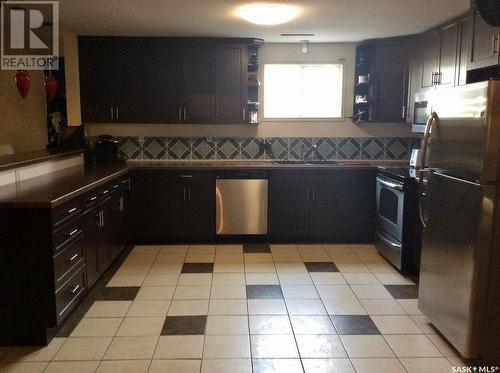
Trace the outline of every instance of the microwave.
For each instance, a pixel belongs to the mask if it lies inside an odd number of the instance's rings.
[[[412,122],[412,132],[423,133],[425,132],[425,128],[429,115],[430,102],[427,100],[423,101],[415,101],[414,106],[414,112]]]

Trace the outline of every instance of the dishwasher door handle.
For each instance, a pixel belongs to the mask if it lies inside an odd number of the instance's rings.
[[[216,185],[216,191],[215,189],[216,197],[216,234],[221,234],[224,228],[223,210],[223,206],[222,195],[218,187]]]

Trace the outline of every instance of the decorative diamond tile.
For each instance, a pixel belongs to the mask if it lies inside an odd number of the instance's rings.
[[[164,159],[166,156],[166,139],[159,137],[146,137],[143,147],[143,155],[145,159]]]
[[[355,138],[340,138],[338,144],[337,155],[339,159],[352,160],[360,158],[361,151],[360,140]]]
[[[254,138],[245,138],[241,143],[241,158],[244,159],[254,160],[259,159],[265,159],[264,144],[264,139]]]
[[[268,147],[266,151],[267,155],[269,159],[278,160],[283,160],[287,158],[288,152],[288,140],[285,138],[268,138]]]
[[[217,140],[216,151],[216,155],[217,159],[240,159],[240,145],[236,139],[228,138],[221,138]]]
[[[289,151],[288,158],[291,160],[300,160],[304,157],[306,153],[311,151],[312,143],[310,138],[289,138]]]
[[[191,159],[191,142],[189,138],[171,138],[167,140],[168,158],[173,159]]]
[[[196,160],[204,160],[215,159],[215,142],[208,142],[206,138],[192,138],[192,158]]]
[[[313,139],[313,143],[317,145],[318,147],[318,152],[321,156],[322,159],[329,160],[333,160],[337,158],[337,139],[333,138],[315,138],[317,139]]]
[[[400,160],[404,160],[409,158],[410,144],[409,139],[405,138],[386,138],[386,150],[388,159]]]
[[[421,147],[421,143],[422,139],[420,138],[410,138],[411,149],[419,149]]]
[[[140,159],[142,155],[142,147],[139,141],[138,137],[123,137],[119,139],[119,147],[118,154],[120,158],[125,159]]]
[[[363,159],[370,160],[374,160],[383,159],[385,155],[385,140],[381,138],[362,138],[361,150],[362,148],[361,157]]]

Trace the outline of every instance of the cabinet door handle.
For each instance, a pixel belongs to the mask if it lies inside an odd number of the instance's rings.
[[[193,178],[193,175],[188,174],[185,174],[181,175],[181,178]]]
[[[80,285],[76,285],[73,289],[72,291],[71,289],[71,293],[74,294],[80,287]]]
[[[180,106],[178,109],[178,115],[179,121],[182,121],[182,110]]]
[[[76,253],[68,260],[73,261],[80,255],[77,253]]]
[[[103,228],[105,224],[104,217],[104,211],[101,211],[102,226]]]
[[[119,118],[119,109],[117,106],[115,110],[116,110],[116,120],[120,119]]]
[[[246,108],[243,108],[243,121],[247,120],[246,119]]]
[[[88,202],[92,202],[96,200],[98,198],[95,196],[93,197],[91,197],[88,201]]]
[[[191,191],[189,187],[188,190],[188,201],[191,201]]]
[[[315,188],[314,187],[310,188],[312,189],[312,201],[315,201]]]
[[[111,115],[109,116],[111,116],[111,120],[114,120],[114,112],[113,107],[110,107],[110,111]]]
[[[186,201],[186,188],[183,188],[183,200]]]
[[[184,120],[187,120],[187,110],[185,107],[183,110],[184,116]]]
[[[77,210],[76,206],[75,208],[73,208],[67,211],[67,214],[71,214],[75,212]]]
[[[74,235],[78,232],[78,229],[76,229],[72,231],[68,234],[68,237],[72,237]]]
[[[500,39],[500,35],[493,35],[492,38],[492,51],[493,55],[497,55],[499,52],[500,47],[499,44]]]
[[[307,200],[310,201],[310,187],[308,187],[307,192]]]

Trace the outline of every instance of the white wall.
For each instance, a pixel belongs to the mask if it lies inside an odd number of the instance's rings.
[[[78,43],[76,34],[66,31],[62,32],[62,42],[64,50],[65,68],[66,91],[67,101],[67,120],[69,126],[77,126],[81,125],[80,91],[78,49]]]
[[[149,136],[182,137],[198,136],[213,137],[245,137],[249,136],[264,137],[375,137],[404,137],[411,136],[411,126],[403,123],[397,124],[385,124],[377,123],[354,125],[349,118],[343,121],[321,122],[286,122],[264,121],[257,126],[233,125],[149,124],[86,124],[87,134],[94,136],[105,134],[109,134],[117,136],[134,136],[145,137]],[[345,77],[345,110],[346,116],[352,116],[352,107],[354,79],[355,44],[324,43],[310,45],[310,50],[308,54],[303,54],[301,44],[289,43],[267,43],[260,50],[260,60],[261,66],[267,63],[333,63],[340,62],[345,63],[346,68]],[[263,93],[263,84],[261,75],[262,86],[259,92]],[[263,68],[259,73],[263,74]]]

